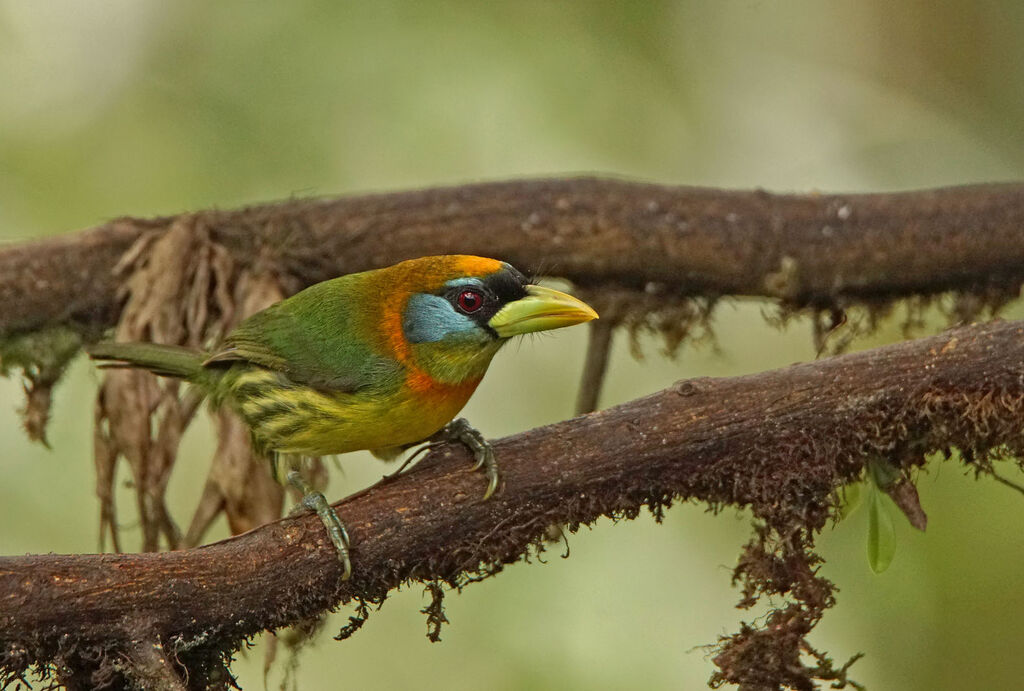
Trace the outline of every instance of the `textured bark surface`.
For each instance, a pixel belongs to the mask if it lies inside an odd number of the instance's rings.
[[[226,247],[241,266],[268,261],[298,288],[337,275],[386,265],[402,259],[432,254],[467,253],[504,258],[523,270],[568,278],[580,286],[618,284],[638,290],[653,282],[682,295],[751,295],[777,297],[795,306],[842,307],[851,301],[888,299],[954,290],[1015,295],[1024,275],[1024,185],[1017,183],[880,194],[793,195],[656,185],[610,179],[583,178],[502,182],[325,200],[297,200],[228,211],[208,211],[150,220],[124,218],[75,234],[0,250],[0,336],[68,323],[90,327],[91,332],[115,325],[119,314],[121,281],[115,270],[133,244],[183,223],[209,235],[212,242]]]
[[[988,463],[992,454],[1024,450],[1024,322],[1007,322],[959,328],[937,336],[743,377],[685,380],[649,397],[494,442],[504,476],[500,491],[488,501],[480,501],[486,480],[470,470],[469,454],[455,445],[433,452],[408,474],[335,505],[352,533],[354,576],[342,583],[335,555],[315,515],[285,519],[211,546],[166,553],[111,555],[47,555],[0,558],[0,669],[11,677],[32,664],[53,664],[59,676],[72,685],[119,678],[116,665],[138,657],[141,644],[160,645],[160,655],[145,647],[140,673],[160,674],[168,658],[195,683],[225,679],[221,656],[257,632],[291,623],[351,598],[376,600],[409,578],[462,583],[467,576],[519,559],[553,522],[575,526],[603,515],[633,516],[645,505],[657,513],[674,499],[691,497],[716,505],[748,506],[773,534],[791,542],[825,525],[837,487],[859,475],[867,460],[887,460],[904,473],[924,462],[924,454],[957,446],[973,463]],[[749,592],[791,593],[804,613],[794,615],[800,639],[831,600],[829,586],[816,585],[807,563],[741,561],[738,572]],[[742,634],[725,643],[718,661],[725,680],[743,684],[770,672]]]

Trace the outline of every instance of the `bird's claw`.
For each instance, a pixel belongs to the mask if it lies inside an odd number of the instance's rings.
[[[350,543],[346,528],[331,505],[327,502],[323,494],[312,489],[295,469],[288,473],[287,478],[289,484],[299,490],[303,495],[299,507],[316,513],[321,520],[328,534],[330,540],[338,552],[338,557],[343,569],[342,580],[349,580],[352,570],[349,549]]]
[[[442,432],[447,440],[461,442],[473,452],[476,461],[472,470],[478,470],[482,468],[488,480],[488,486],[484,494],[483,500],[488,499],[496,491],[499,481],[499,472],[492,446],[477,429],[471,426],[465,418],[458,418],[447,425]]]

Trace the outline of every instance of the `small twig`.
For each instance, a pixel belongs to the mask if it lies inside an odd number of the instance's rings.
[[[613,326],[610,322],[598,320],[590,323],[588,342],[583,372],[579,389],[575,411],[577,415],[592,412],[597,409],[600,395],[607,368],[609,354],[612,342]]]
[[[988,472],[994,479],[1004,485],[1024,494],[1024,486],[1022,486],[997,473],[993,468]]]
[[[138,688],[156,691],[185,691],[187,687],[179,675],[170,659],[163,645],[157,642],[143,640],[138,642],[133,648],[124,664],[126,674]]]

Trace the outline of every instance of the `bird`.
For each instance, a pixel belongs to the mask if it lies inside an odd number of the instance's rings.
[[[499,485],[498,467],[491,445],[459,413],[479,385],[494,356],[512,337],[584,323],[599,317],[592,307],[570,295],[535,283],[509,264],[496,259],[466,255],[441,255],[406,260],[384,268],[349,274],[319,282],[246,318],[213,349],[206,351],[153,343],[98,342],[86,348],[101,368],[137,368],[185,381],[207,396],[213,407],[229,406],[249,428],[255,449],[270,458],[275,477],[302,493],[301,507],[318,513],[341,561],[343,580],[351,577],[350,541],[343,522],[321,493],[313,490],[298,472],[302,458],[369,450],[380,458],[393,459],[404,450],[430,440],[461,441],[474,453],[476,469],[483,469],[489,482],[483,498],[488,499]]]

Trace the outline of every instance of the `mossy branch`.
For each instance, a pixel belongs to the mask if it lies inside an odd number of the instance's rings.
[[[471,576],[520,559],[554,522],[575,528],[603,516],[633,517],[646,505],[657,514],[673,500],[692,498],[715,505],[749,506],[762,528],[736,570],[748,599],[767,593],[788,597],[772,614],[770,627],[757,631],[749,627],[721,644],[718,679],[746,685],[777,672],[779,682],[810,689],[814,678],[845,680],[845,670],[816,653],[813,668],[799,661],[810,648],[805,637],[832,599],[831,585],[816,573],[810,542],[831,516],[836,489],[861,475],[868,459],[883,459],[907,474],[929,454],[957,448],[980,465],[998,453],[1019,456],[1024,447],[1024,322],[967,326],[933,337],[743,377],[687,380],[648,397],[494,442],[504,475],[501,490],[489,501],[479,501],[485,480],[471,470],[468,452],[456,445],[434,451],[409,473],[336,505],[352,536],[355,574],[342,583],[337,558],[316,516],[288,518],[207,547],[164,553],[112,555],[46,555],[0,558],[0,679],[14,679],[30,665],[52,666],[61,680],[76,688],[94,679],[118,674],[138,656],[139,641],[150,641],[161,653],[136,675],[165,673],[165,660],[190,681],[227,684],[223,661],[247,636],[302,620],[346,600],[377,601],[391,589],[411,580],[460,584]]]
[[[116,325],[120,313],[123,283],[119,273],[131,251],[175,228],[188,227],[226,249],[232,262],[245,267],[264,261],[290,280],[292,290],[335,276],[429,254],[466,253],[502,257],[522,269],[567,278],[581,287],[619,285],[625,290],[686,296],[765,295],[793,306],[832,309],[861,301],[874,302],[953,291],[972,294],[977,302],[992,304],[1016,295],[1024,276],[1024,183],[983,185],[882,194],[781,194],[658,185],[599,177],[501,182],[331,199],[302,199],[227,211],[213,210],[147,220],[124,217],[78,234],[0,249],[0,337],[62,323],[88,328],[91,334]]]

